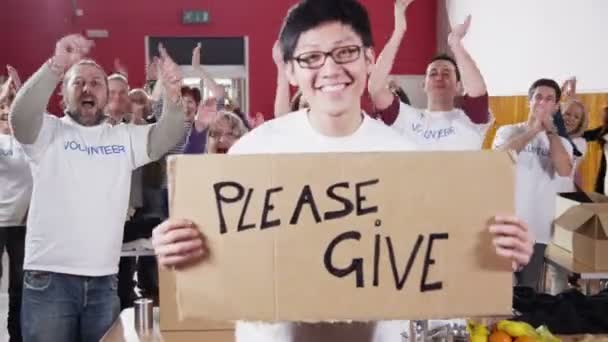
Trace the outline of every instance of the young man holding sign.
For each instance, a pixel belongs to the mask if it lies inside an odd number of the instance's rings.
[[[304,0],[290,10],[282,28],[280,38],[287,75],[291,83],[298,86],[310,105],[310,109],[295,112],[266,123],[242,138],[229,151],[234,154],[336,152],[409,151],[417,148],[399,136],[396,132],[362,113],[360,101],[366,85],[366,79],[374,60],[370,25],[366,10],[355,0]],[[400,333],[404,330],[403,322],[390,321],[354,324],[332,323],[264,323],[238,322],[236,330],[237,341],[361,341],[401,341]],[[206,254],[206,246],[197,227],[191,221],[174,219],[165,222],[154,230],[153,242],[160,264],[167,267],[184,265],[197,260]],[[494,241],[497,253],[512,260],[515,267],[526,264],[531,254],[531,243],[526,227],[515,218],[496,218],[497,224],[489,228],[496,237]]]

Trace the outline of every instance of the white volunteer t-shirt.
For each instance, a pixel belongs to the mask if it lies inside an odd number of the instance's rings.
[[[1,186],[0,195],[0,227],[6,227],[21,226],[25,224],[25,218],[29,206],[32,189],[32,178],[27,158],[18,142],[10,135],[0,134],[0,182]]]
[[[399,115],[391,127],[395,129],[399,134],[418,145],[421,150],[465,151],[470,150],[481,150],[487,129],[490,127],[492,120],[488,123],[484,124],[477,124],[473,123],[463,110],[458,108],[447,112],[433,112],[415,108],[404,103],[400,103]]]
[[[585,139],[581,137],[576,138],[572,139],[578,150],[582,155],[579,157],[574,157],[573,163],[573,167],[572,172],[570,176],[566,177],[557,176],[556,183],[557,181],[557,192],[559,193],[576,192],[575,182],[575,178],[577,170],[580,165],[584,159],[586,154],[587,148],[587,143]]]
[[[517,216],[527,223],[537,243],[547,244],[551,240],[552,223],[554,219],[558,176],[554,168],[550,155],[550,145],[546,132],[539,132],[517,156],[516,170],[515,203]],[[501,126],[497,132],[493,144],[494,149],[500,148],[512,138],[526,131],[526,123]],[[572,145],[566,139],[561,138],[562,143],[572,160]]]
[[[34,144],[22,146],[30,159],[34,184],[31,205],[27,223],[26,246],[24,269],[46,271],[86,276],[103,276],[117,273],[125,218],[127,213],[132,171],[150,161],[147,151],[148,135],[151,125],[138,126],[129,124],[110,125],[105,123],[92,127],[81,126],[67,116],[60,119],[45,113],[41,130]]]
[[[310,124],[306,109],[285,115],[263,124],[240,139],[230,150],[229,154],[261,154],[284,153],[362,152],[395,151],[416,150],[415,145],[402,138],[391,129],[382,123],[364,115],[362,123],[358,130],[348,137],[327,137],[315,131]],[[389,321],[362,323],[355,326],[350,325],[327,323],[310,324],[290,322],[278,323],[263,323],[238,321],[236,327],[236,342],[292,342],[303,341],[326,342],[344,341],[353,342],[398,342],[402,341],[400,333],[406,330],[406,323],[402,321]]]

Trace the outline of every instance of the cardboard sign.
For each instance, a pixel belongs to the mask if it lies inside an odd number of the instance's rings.
[[[176,299],[175,271],[161,267],[159,270],[159,296],[160,302],[159,304],[162,309],[159,314],[159,323],[160,329],[163,334],[169,332],[192,331],[209,332],[224,332],[231,336],[234,336],[234,323],[230,322],[221,322],[213,321],[197,318],[183,320],[179,320],[178,307]]]
[[[496,214],[514,213],[514,172],[512,160],[506,152],[485,152],[377,153],[225,156],[217,155],[176,157],[170,161],[171,216],[191,219],[200,226],[211,252],[210,257],[198,264],[176,272],[177,301],[180,318],[203,318],[217,320],[302,321],[413,319],[500,315],[510,314],[512,301],[512,276],[510,262],[496,256],[487,227],[488,221]]]

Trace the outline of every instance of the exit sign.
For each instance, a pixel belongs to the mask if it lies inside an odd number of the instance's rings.
[[[182,20],[183,24],[201,24],[208,23],[210,19],[210,16],[208,11],[198,10],[185,10],[183,13]]]

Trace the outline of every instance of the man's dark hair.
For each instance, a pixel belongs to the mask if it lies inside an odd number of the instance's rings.
[[[350,27],[361,37],[364,47],[369,47],[373,46],[373,41],[369,17],[366,9],[356,0],[302,0],[288,11],[287,15],[283,23],[280,34],[280,43],[283,54],[284,61],[287,62],[293,58],[294,51],[297,45],[300,35],[305,32],[326,23],[333,22],[339,22]]]
[[[199,89],[186,86],[182,86],[181,89],[181,93],[182,97],[184,96],[188,96],[192,97],[196,104],[199,105],[200,102],[202,97]]]
[[[528,93],[529,99],[532,99],[533,95],[537,88],[543,86],[553,88],[555,92],[556,98],[556,102],[559,102],[561,98],[561,89],[557,82],[555,80],[551,79],[542,78],[537,80],[533,83],[529,89]]]
[[[461,75],[457,64],[454,58],[453,58],[447,54],[443,53],[442,53],[433,57],[429,63],[430,64],[436,61],[442,60],[443,61],[447,61],[454,65],[456,74],[457,81],[461,81]]]

